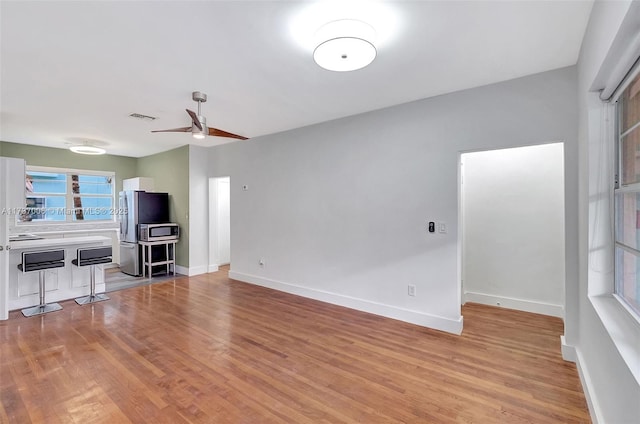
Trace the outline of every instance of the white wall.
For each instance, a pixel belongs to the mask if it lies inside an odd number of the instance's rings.
[[[230,260],[230,181],[229,177],[225,177],[217,179],[217,221],[218,261],[220,265],[225,264],[229,264]]]
[[[535,146],[465,153],[461,157],[463,180],[461,185],[463,226],[463,285],[465,300],[562,317],[564,304],[565,257],[564,252],[564,159],[562,142]]]
[[[612,60],[617,61],[616,38],[624,46],[631,46],[630,42],[640,31],[640,4],[627,1],[608,2],[596,1],[594,5],[583,43],[578,66],[580,172],[579,285],[567,287],[565,343],[574,348],[578,366],[590,406],[594,422],[623,424],[637,423],[640,416],[640,385],[622,356],[594,306],[599,299],[590,296],[601,295],[613,286],[610,202],[612,151],[613,142],[604,137],[603,119],[604,105],[591,90],[600,88],[596,81],[601,70],[609,68]],[[640,344],[640,340],[630,338],[625,342],[637,348]],[[628,40],[618,37],[627,32],[634,34]],[[613,333],[621,331],[622,327],[617,326]]]
[[[217,271],[219,266],[230,263],[230,177],[209,178],[209,181],[209,267],[209,272]]]
[[[214,147],[210,151],[210,177],[231,175],[232,277],[327,301],[456,333],[461,331],[459,266],[458,261],[458,171],[459,151],[520,146],[559,141],[574,145],[577,139],[575,68],[572,67],[420,101],[281,133]],[[428,220],[448,223],[448,234],[429,234],[426,230]],[[577,175],[576,157],[566,157],[565,171]],[[566,192],[577,192],[577,178],[567,180]],[[416,285],[416,297],[407,296],[408,284]],[[572,216],[578,215],[574,203],[567,207]],[[262,268],[257,261],[265,258]]]
[[[195,275],[208,272],[209,220],[209,201],[207,148],[193,145],[189,145],[189,152],[189,254],[189,269],[179,269],[182,267],[177,267],[178,272],[190,275]]]

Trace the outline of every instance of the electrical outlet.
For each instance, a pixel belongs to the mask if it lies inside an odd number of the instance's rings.
[[[411,296],[416,296],[416,286],[414,285],[408,285],[408,295]]]
[[[446,223],[442,222],[439,222],[438,225],[438,232],[441,233],[447,233],[447,227]]]

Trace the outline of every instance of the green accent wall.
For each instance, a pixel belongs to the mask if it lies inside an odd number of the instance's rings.
[[[25,159],[27,165],[65,168],[85,170],[112,171],[116,173],[116,193],[122,190],[122,180],[134,177],[136,177],[137,165],[137,159],[132,157],[119,156],[106,154],[93,156],[85,155],[79,155],[66,149],[45,147],[7,142],[0,142],[0,156],[6,157],[21,158]]]
[[[79,155],[64,149],[39,146],[0,141],[0,156],[20,158],[25,159],[27,165],[65,168],[88,170],[111,171],[116,173],[116,192],[122,191],[122,180],[135,177],[150,177],[154,179],[154,190],[160,192],[168,192],[170,196],[170,220],[179,224],[181,236],[176,249],[176,264],[185,267],[189,267],[189,145],[165,152],[140,158],[111,155],[99,155],[95,156]]]
[[[154,191],[170,193],[170,214],[171,221],[180,224],[180,238],[176,250],[176,262],[178,266],[189,267],[189,146],[185,145],[176,149],[144,157],[137,159],[136,177],[150,177],[154,179]]]

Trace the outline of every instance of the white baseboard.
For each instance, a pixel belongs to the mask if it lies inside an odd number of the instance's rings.
[[[488,305],[498,306],[506,308],[552,316],[562,318],[564,319],[564,307],[561,305],[557,305],[539,302],[493,295],[471,292],[464,292],[464,302],[473,302]]]
[[[582,386],[590,415],[593,424],[604,424],[605,422],[602,416],[601,409],[595,397],[595,392],[593,389],[593,383],[587,369],[583,366],[584,362],[582,355],[579,350],[575,349],[576,359],[576,366]]]
[[[463,317],[452,319],[401,308],[357,298],[277,281],[234,271],[229,271],[229,278],[316,300],[378,315],[426,327],[459,335],[462,331],[463,325]]]
[[[176,272],[183,275],[192,276],[208,273],[215,272],[219,271],[219,266],[211,264],[210,265],[194,267],[185,267],[176,265]]]
[[[575,346],[567,344],[566,341],[564,334],[561,337],[561,348],[562,358],[566,361],[573,362],[577,362],[577,356]]]
[[[175,267],[176,273],[184,275],[189,275],[189,269],[190,268],[177,265],[175,265]]]
[[[182,275],[193,276],[207,273],[208,271],[207,272],[208,267],[206,266],[192,267],[185,267],[177,265],[175,267],[177,273],[182,274]]]

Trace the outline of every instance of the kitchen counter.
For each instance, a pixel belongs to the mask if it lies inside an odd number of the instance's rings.
[[[0,302],[6,302],[6,310],[15,310],[37,305],[39,301],[38,288],[38,272],[23,273],[16,267],[21,263],[22,252],[61,249],[65,249],[65,267],[46,270],[45,279],[47,303],[66,300],[88,295],[90,291],[90,278],[89,267],[77,267],[70,262],[76,258],[78,248],[112,246],[112,241],[111,237],[95,236],[88,236],[61,238],[53,238],[31,239],[27,237],[20,240],[15,240],[15,236],[10,242],[9,269],[8,290],[8,297],[0,300]],[[101,293],[105,290],[103,265],[97,265],[96,270],[96,293]]]
[[[12,250],[31,250],[46,249],[58,247],[63,247],[75,245],[82,245],[86,244],[99,246],[111,244],[111,238],[100,236],[84,236],[86,237],[62,238],[45,238],[35,239],[13,240],[11,238],[9,244]]]

